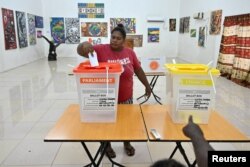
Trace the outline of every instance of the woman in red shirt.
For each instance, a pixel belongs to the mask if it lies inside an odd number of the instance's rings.
[[[151,88],[146,77],[144,72],[140,65],[135,53],[132,49],[124,47],[126,37],[126,33],[124,28],[122,24],[118,24],[118,26],[113,29],[111,35],[110,44],[102,44],[93,46],[87,42],[80,43],[77,48],[77,51],[79,55],[83,56],[88,58],[88,54],[94,51],[97,53],[97,57],[99,62],[118,62],[123,65],[124,71],[121,75],[120,78],[119,90],[118,101],[119,104],[133,104],[133,78],[134,72],[145,87],[145,95],[149,97],[151,93]],[[124,148],[128,156],[134,156],[135,150],[132,145],[128,142],[124,142]],[[111,146],[111,143],[109,143],[106,153],[110,158],[114,158],[117,156]]]

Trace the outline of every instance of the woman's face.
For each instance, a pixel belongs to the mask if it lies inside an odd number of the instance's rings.
[[[117,50],[118,51],[122,49],[124,44],[125,40],[122,35],[119,31],[115,31],[111,34],[110,45],[113,50]]]

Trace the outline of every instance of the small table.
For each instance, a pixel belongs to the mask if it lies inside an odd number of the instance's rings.
[[[71,104],[66,110],[58,121],[52,129],[51,129],[43,141],[48,142],[80,142],[85,150],[91,162],[88,166],[92,165],[96,167],[100,165],[106,150],[108,141],[109,142],[133,141],[140,142],[147,142],[148,138],[143,119],[139,105],[123,104],[118,104],[117,117],[117,121],[114,123],[84,123],[80,121],[80,110],[79,105],[75,104]],[[89,150],[84,142],[100,142],[100,146],[96,153],[94,157],[90,154]],[[108,157],[112,164],[119,166],[124,166],[119,164]]]
[[[145,123],[149,138],[149,141],[154,142],[176,142],[176,146],[169,158],[172,158],[177,150],[178,148],[181,153],[187,164],[190,167],[196,165],[196,160],[191,164],[189,161],[181,144],[181,142],[190,142],[190,139],[186,137],[183,133],[182,129],[186,124],[174,124],[167,110],[167,105],[141,105],[141,107]],[[204,134],[205,138],[208,142],[250,142],[250,139],[231,124],[220,115],[216,112],[212,112],[209,120],[208,124],[199,124]],[[152,128],[156,129],[161,136],[161,140],[156,140],[150,132]]]
[[[152,91],[152,94],[157,103],[162,104],[160,101],[162,99],[153,92],[155,91],[153,91],[159,77],[160,76],[165,76],[165,73],[163,72],[146,72],[145,75],[148,76],[153,76],[150,82],[150,86]],[[143,102],[139,103],[142,104],[148,101],[149,98],[146,98]],[[142,98],[146,96],[142,95],[141,96],[136,99],[138,100]]]

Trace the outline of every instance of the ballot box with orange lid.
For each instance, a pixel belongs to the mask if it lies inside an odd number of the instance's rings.
[[[119,86],[120,75],[122,72],[122,65],[119,63],[99,63],[99,66],[91,67],[90,62],[85,62],[79,64],[73,71],[76,77],[77,86],[80,106],[80,113],[82,122],[115,122],[116,120],[117,106]]]

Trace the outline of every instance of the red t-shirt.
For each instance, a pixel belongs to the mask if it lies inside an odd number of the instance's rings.
[[[118,102],[123,102],[133,97],[133,80],[134,70],[139,68],[141,67],[139,62],[134,51],[132,49],[124,47],[121,51],[113,51],[110,46],[109,44],[103,44],[99,45],[94,45],[94,49],[97,54],[97,57],[99,62],[119,62],[123,65],[124,71],[121,75],[120,78],[119,91]]]

